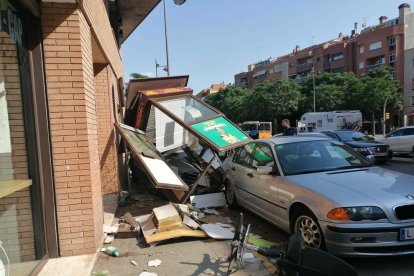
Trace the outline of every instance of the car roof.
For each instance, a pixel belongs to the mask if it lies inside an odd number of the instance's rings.
[[[290,143],[303,142],[318,141],[333,140],[329,137],[325,137],[317,135],[317,136],[297,135],[293,135],[295,136],[275,136],[267,139],[263,139],[255,140],[256,141],[267,141],[276,144],[286,144]]]
[[[344,133],[357,132],[361,133],[361,132],[353,130],[331,130],[329,131],[322,131],[322,133],[328,133],[326,132],[337,133]]]

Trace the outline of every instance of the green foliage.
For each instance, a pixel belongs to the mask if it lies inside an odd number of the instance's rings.
[[[394,107],[402,100],[402,95],[398,88],[398,82],[390,75],[389,68],[381,67],[371,71],[366,75],[362,76],[359,80],[359,83],[357,91],[354,95],[356,99],[356,104],[360,110],[365,113],[369,113],[374,114],[377,112],[381,112],[386,99],[388,104]]]
[[[272,82],[266,81],[259,84],[255,87],[253,92],[248,99],[248,107],[249,105],[248,113],[250,120],[270,121],[276,118],[286,117],[289,116],[298,109],[300,98],[301,100],[300,87],[295,81],[289,80],[280,80],[282,81]]]
[[[326,73],[315,76],[315,88],[316,112],[329,111],[341,109],[353,109],[351,103],[350,105],[349,100],[353,99],[353,95],[355,90],[355,86],[358,80],[354,74],[346,72],[347,73]],[[300,106],[300,114],[313,111],[314,110],[313,103],[313,81],[312,77],[308,77],[301,83],[302,90],[301,90],[303,97]]]
[[[242,122],[246,120],[272,121],[276,119],[289,118],[293,121],[300,118],[302,114],[313,111],[313,77],[307,77],[300,84],[292,80],[284,80],[273,82],[265,81],[257,85],[252,91],[247,89],[235,87],[229,87],[222,89],[217,93],[206,97],[207,102],[221,111],[231,120],[235,122]],[[401,104],[402,96],[398,83],[390,74],[389,68],[380,67],[359,78],[352,73],[326,73],[315,76],[316,111],[351,110],[360,109],[364,115],[370,119],[381,114],[385,100],[387,99],[387,106],[396,107]]]
[[[148,78],[148,76],[138,73],[131,73],[130,76],[132,78]]]
[[[252,93],[250,90],[238,87],[228,86],[228,87],[220,89],[219,92],[210,95],[205,98],[205,101],[222,112],[231,120],[235,122],[242,122],[246,120],[247,112],[246,112],[249,108],[247,105],[247,99]]]

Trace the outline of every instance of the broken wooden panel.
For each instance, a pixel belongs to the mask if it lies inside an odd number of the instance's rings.
[[[134,155],[137,162],[143,170],[148,176],[155,188],[172,189],[188,191],[188,187],[175,173],[168,165],[156,149],[146,138],[144,133],[131,127],[116,122],[115,126],[125,142]]]
[[[154,219],[155,226],[158,228],[165,228],[173,226],[181,225],[182,221],[180,216],[178,212],[175,207],[171,204],[161,206],[153,209]]]
[[[194,230],[190,228],[186,225],[182,224],[178,226],[157,229],[154,223],[154,214],[149,214],[136,218],[138,222],[139,222],[141,226],[142,232],[147,243],[152,246],[158,242],[170,239],[182,237],[196,237],[205,238],[209,236],[203,231],[199,230]]]

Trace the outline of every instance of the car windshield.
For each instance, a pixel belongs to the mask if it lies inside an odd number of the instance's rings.
[[[349,169],[373,166],[366,159],[355,152],[350,148],[340,142],[328,140],[323,140],[319,141],[309,141],[276,145],[275,146],[276,154],[285,175],[293,175],[309,173],[329,171]]]
[[[350,131],[348,132],[337,132],[336,134],[339,136],[341,141],[349,142],[350,141],[371,141],[374,139],[364,134],[359,132]]]

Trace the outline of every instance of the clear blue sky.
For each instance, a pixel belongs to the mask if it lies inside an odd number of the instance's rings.
[[[233,83],[235,74],[246,70],[249,64],[272,57],[280,56],[291,52],[296,44],[302,48],[336,38],[341,31],[344,35],[349,35],[354,26],[354,22],[358,22],[358,30],[361,30],[361,24],[366,22],[367,26],[378,24],[378,19],[382,14],[390,19],[398,17],[398,6],[405,1],[383,0],[189,0],[181,6],[174,5],[173,0],[166,0],[169,53],[171,75],[189,75],[189,85],[197,93],[215,83]],[[162,1],[121,46],[126,80],[132,72],[155,76],[155,58],[161,66],[166,64]],[[159,77],[167,74],[159,68]],[[412,6],[414,10],[414,2],[407,1]]]

